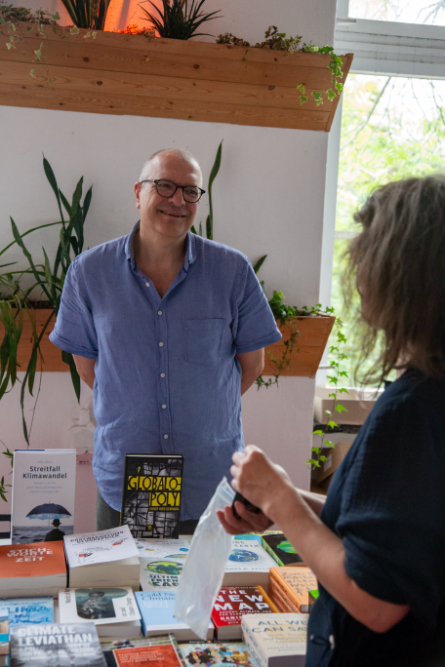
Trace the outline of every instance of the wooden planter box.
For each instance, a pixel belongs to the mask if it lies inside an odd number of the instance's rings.
[[[292,330],[296,327],[300,333],[292,353],[289,368],[281,370],[280,376],[297,376],[314,377],[318,369],[324,351],[336,318],[332,316],[301,316],[293,319]],[[285,349],[284,341],[290,338],[291,328],[287,323],[284,327],[280,327],[283,339],[266,348],[264,376],[274,375],[277,367],[272,362],[269,353],[269,350],[277,361],[281,359]]]
[[[0,26],[0,103],[4,105],[111,114],[123,114],[246,125],[329,131],[339,99],[338,95],[331,103],[324,94],[324,104],[317,107],[311,96],[312,90],[326,90],[332,87],[328,55],[282,52],[191,41],[159,39],[99,31],[94,40],[86,29],[72,36],[68,28],[44,26],[44,37],[27,23],[17,23],[15,32],[9,34],[6,26]],[[309,101],[301,106],[296,87],[304,83]],[[342,57],[345,79],[351,65],[352,53]],[[35,53],[42,43],[41,60],[37,63]],[[8,50],[5,45],[13,35],[13,47]]]
[[[42,339],[40,346],[44,362],[42,370],[50,372],[69,372],[69,366],[62,361],[61,354],[61,350],[51,343],[49,339],[49,335],[54,328],[55,320],[48,327]],[[33,335],[32,326],[27,313],[23,312],[23,327],[19,345],[17,358],[20,366],[20,371],[26,371],[30,359],[33,342]],[[32,311],[38,335],[42,330],[44,325],[51,313],[51,309],[36,309]],[[4,330],[4,326],[0,322],[0,340],[3,340]],[[37,370],[41,369],[38,361]]]

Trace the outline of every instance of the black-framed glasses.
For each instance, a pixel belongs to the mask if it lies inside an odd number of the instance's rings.
[[[191,203],[195,203],[200,200],[205,191],[197,186],[193,185],[180,186],[169,180],[165,179],[156,179],[154,180],[146,179],[141,182],[141,184],[147,182],[155,184],[157,192],[160,196],[168,198],[173,197],[178,189],[182,189],[184,201]]]

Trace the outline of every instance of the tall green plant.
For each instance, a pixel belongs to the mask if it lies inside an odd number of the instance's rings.
[[[162,38],[170,38],[174,39],[187,40],[193,37],[207,35],[209,33],[198,33],[196,32],[203,23],[215,19],[220,10],[205,14],[201,9],[206,0],[191,0],[190,5],[188,0],[162,0],[162,12],[151,0],[147,0],[152,6],[157,13],[157,15],[151,13],[139,3],[143,12],[146,14],[147,18]]]
[[[82,28],[100,30],[104,30],[105,21],[109,3],[110,0],[61,0],[75,26]]]
[[[55,195],[61,220],[36,226],[21,235],[14,220],[10,218],[13,240],[0,251],[0,256],[15,244],[19,246],[27,261],[27,268],[19,271],[5,271],[0,274],[0,320],[4,327],[3,339],[0,345],[0,399],[13,388],[18,380],[19,365],[17,359],[17,353],[23,327],[23,317],[29,317],[32,327],[32,349],[21,388],[20,399],[24,437],[28,444],[32,422],[29,429],[25,418],[24,405],[26,388],[33,397],[38,362],[41,370],[43,360],[40,345],[53,317],[58,313],[63,285],[68,268],[73,258],[82,252],[84,241],[84,225],[91,201],[92,186],[87,192],[82,202],[83,177],[78,181],[70,203],[59,187],[53,171],[48,161],[43,157],[43,165],[46,177]],[[23,239],[28,235],[52,226],[61,226],[58,246],[52,267],[46,251],[42,245],[43,263],[35,262]],[[42,329],[38,334],[32,315],[30,295],[36,289],[40,290],[40,298],[47,302],[51,312]],[[80,379],[71,354],[62,351],[62,359],[69,366],[74,389],[78,400],[80,399]],[[25,275],[32,278],[31,285],[25,289],[21,287],[21,280]],[[0,269],[12,266],[14,262],[0,265]],[[34,409],[38,398],[37,392]]]

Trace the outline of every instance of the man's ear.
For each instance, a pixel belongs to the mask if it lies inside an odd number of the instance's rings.
[[[134,186],[135,200],[135,204],[137,209],[140,209],[140,192],[142,188],[142,184],[140,182],[136,182]]]

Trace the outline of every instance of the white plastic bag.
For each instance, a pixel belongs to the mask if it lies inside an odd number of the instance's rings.
[[[234,497],[234,492],[224,477],[218,486],[208,506],[200,518],[199,522],[193,537],[184,567],[179,580],[174,608],[174,615],[177,620],[187,624],[200,638],[205,640],[214,603],[221,586],[226,566],[232,545],[232,537],[225,532],[216,514],[216,510],[222,510],[227,505],[231,505]]]

